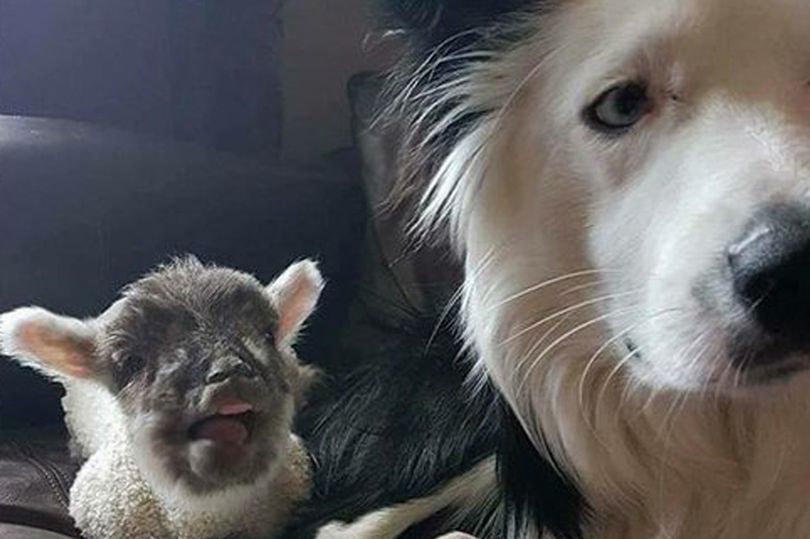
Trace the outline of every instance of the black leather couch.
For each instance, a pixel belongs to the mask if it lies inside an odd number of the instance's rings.
[[[97,314],[115,298],[119,288],[174,254],[194,253],[204,260],[240,268],[267,280],[293,260],[308,255],[319,259],[329,284],[321,306],[300,352],[303,357],[330,357],[359,272],[366,217],[362,186],[351,154],[308,166],[249,161],[186,144],[134,135],[108,128],[66,121],[0,116],[0,312],[33,303],[76,316]],[[67,514],[67,492],[76,466],[68,459],[59,403],[60,388],[0,357],[0,538],[15,539],[78,537]]]

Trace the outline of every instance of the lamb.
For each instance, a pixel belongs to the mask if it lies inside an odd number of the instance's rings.
[[[64,384],[66,392],[63,403],[73,454],[85,461],[70,492],[70,513],[87,539],[222,539],[226,537],[270,538],[283,531],[296,503],[309,497],[310,460],[301,442],[292,432],[292,420],[316,371],[298,361],[292,347],[301,327],[315,307],[324,283],[313,261],[296,262],[265,288],[252,276],[229,269],[204,265],[192,257],[172,261],[126,288],[118,301],[96,319],[82,320],[57,315],[37,307],[22,308],[0,316],[0,351]]]

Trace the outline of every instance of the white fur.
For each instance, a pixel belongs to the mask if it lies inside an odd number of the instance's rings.
[[[271,537],[283,529],[295,503],[307,497],[309,485],[309,462],[305,450],[294,436],[290,442],[289,458],[278,474],[259,479],[252,485],[227,489],[208,496],[163,496],[146,481],[132,451],[133,446],[117,403],[109,392],[89,382],[69,382],[66,386],[67,394],[63,402],[73,442],[77,444],[88,459],[79,472],[70,492],[70,514],[87,539],[142,539],[146,537],[181,539],[220,539],[240,530],[244,537],[260,539]]]
[[[494,110],[454,146],[427,188],[421,227],[447,227],[465,262],[464,311],[467,334],[488,373],[508,399],[539,448],[546,447],[582,488],[595,514],[586,528],[587,539],[791,539],[810,536],[810,511],[803,495],[810,491],[810,375],[798,375],[776,387],[737,390],[728,369],[722,316],[696,303],[692,291],[759,206],[775,201],[807,201],[810,188],[810,4],[797,0],[567,0],[552,13],[530,14],[523,23],[532,35],[515,46],[473,62],[443,94],[459,116],[466,110]],[[642,77],[649,82],[656,108],[630,134],[610,140],[596,136],[581,120],[581,111],[615,82]],[[621,340],[629,331],[645,358],[631,362]]]
[[[484,513],[484,509],[493,501],[490,497],[496,494],[496,476],[494,459],[488,459],[478,465],[469,472],[449,482],[433,495],[384,509],[364,516],[351,524],[336,522],[328,524],[319,530],[316,539],[396,539],[410,527],[446,509],[454,509],[459,519]],[[443,539],[464,539],[463,534],[452,534]]]

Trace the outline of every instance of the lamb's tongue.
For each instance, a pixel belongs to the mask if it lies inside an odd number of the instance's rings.
[[[197,437],[201,439],[206,439],[221,443],[234,444],[245,444],[249,434],[247,428],[237,419],[225,416],[218,416],[207,420],[200,424],[196,432]]]

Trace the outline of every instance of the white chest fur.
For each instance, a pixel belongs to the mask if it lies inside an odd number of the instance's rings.
[[[576,469],[588,470],[583,478],[596,504],[597,518],[589,534],[595,539],[788,539],[810,536],[810,508],[806,502],[810,487],[810,432],[807,428],[809,417],[806,401],[807,379],[794,381],[790,386],[771,390],[774,394],[718,400],[694,396],[695,402],[683,402],[677,398],[658,397],[661,401],[647,404],[639,419],[621,419],[622,424],[612,428],[624,429],[629,443],[617,450],[605,446],[598,450],[615,474],[612,479],[592,470],[600,465],[572,463]]]
[[[302,444],[295,436],[291,438],[288,458],[278,473],[254,484],[233,488],[204,498],[166,497],[158,495],[144,478],[144,473],[136,464],[121,412],[114,398],[102,388],[91,382],[72,381],[66,385],[67,392],[63,404],[74,450],[77,456],[88,459],[81,468],[70,492],[70,513],[85,536],[94,539],[140,539],[144,537],[183,539],[212,539],[229,536],[236,532],[247,538],[266,538],[283,530],[295,504],[308,496],[310,483],[310,463]]]
[[[601,324],[585,325],[590,320],[599,320],[599,313],[576,311],[561,324],[545,324],[535,330],[520,332],[535,320],[545,319],[558,298],[545,290],[524,301],[505,302],[514,295],[513,279],[499,279],[491,274],[480,281],[488,284],[484,294],[468,281],[466,304],[467,329],[491,376],[519,414],[530,436],[553,452],[555,460],[581,488],[594,515],[585,531],[587,539],[792,539],[810,537],[810,392],[810,374],[799,375],[784,383],[735,395],[707,393],[654,393],[633,380],[604,345],[609,338]],[[595,361],[593,356],[600,350],[605,353]]]

